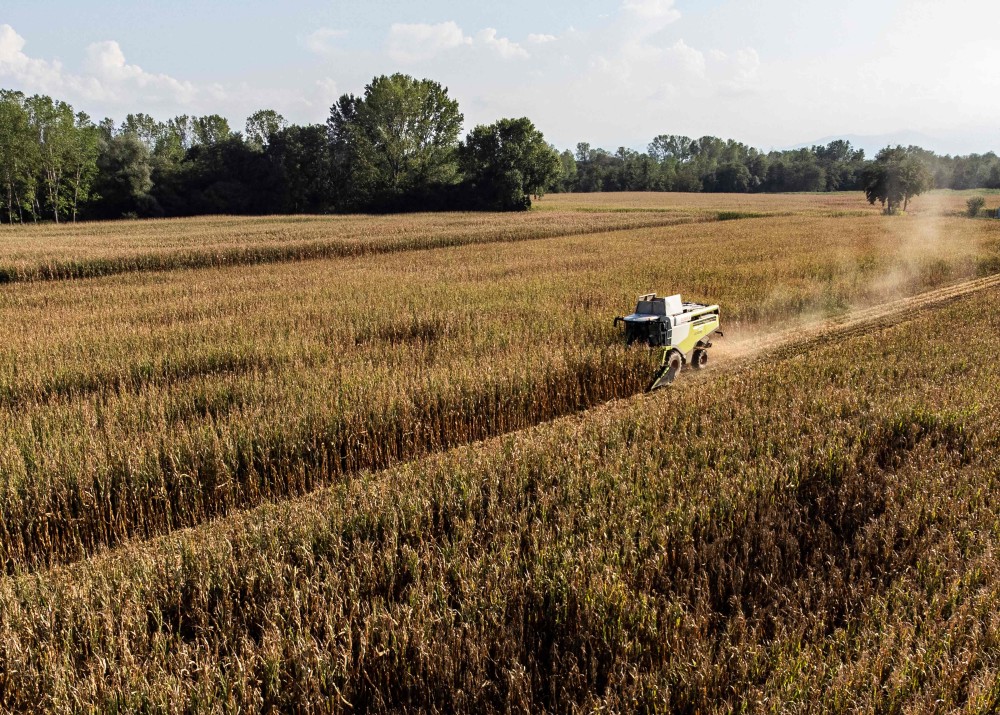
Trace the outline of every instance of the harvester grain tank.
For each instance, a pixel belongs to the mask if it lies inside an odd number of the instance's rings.
[[[651,293],[639,297],[635,312],[629,315],[616,317],[614,323],[623,323],[625,340],[628,345],[638,343],[662,350],[661,365],[646,390],[654,390],[671,383],[685,364],[700,370],[708,362],[708,349],[712,347],[711,339],[713,335],[723,336],[720,327],[720,310],[718,305],[683,302],[680,295],[661,297]]]

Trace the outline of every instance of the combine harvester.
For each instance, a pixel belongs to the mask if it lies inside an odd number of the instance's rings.
[[[671,383],[684,365],[690,365],[697,369],[703,368],[708,362],[708,350],[712,345],[711,338],[713,334],[724,335],[720,329],[720,306],[682,302],[681,296],[657,297],[655,293],[640,296],[634,314],[616,317],[613,324],[624,323],[626,345],[638,343],[662,349],[661,365],[646,391],[651,391]]]

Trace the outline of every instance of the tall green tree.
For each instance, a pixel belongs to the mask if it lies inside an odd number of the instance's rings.
[[[137,114],[128,114],[122,123],[119,132],[124,135],[132,136],[145,145],[151,153],[163,138],[167,127],[148,114],[140,113]]]
[[[746,165],[739,162],[731,162],[722,165],[712,174],[709,180],[712,184],[710,191],[726,193],[745,193],[749,191],[754,177]]]
[[[876,155],[875,160],[863,171],[863,182],[867,200],[872,204],[880,202],[886,213],[891,215],[897,212],[902,204],[902,210],[906,212],[910,200],[933,187],[933,180],[929,171],[914,151],[898,146],[884,148]]]
[[[331,158],[328,146],[326,128],[321,125],[290,126],[273,134],[265,151],[278,178],[277,196],[274,210],[289,213],[320,213],[329,210],[333,204],[331,183],[332,179]]]
[[[826,181],[824,190],[834,191],[857,185],[859,173],[864,164],[864,151],[854,149],[850,142],[845,140],[835,140],[824,146],[814,146],[811,150],[824,170]]]
[[[231,130],[227,119],[217,114],[194,118],[192,124],[195,143],[202,145],[215,145],[231,137],[233,133]]]
[[[101,139],[101,129],[90,120],[89,116],[81,112],[75,116],[73,139],[67,155],[67,176],[68,194],[67,201],[69,212],[73,222],[77,221],[82,206],[91,199],[94,180],[98,173],[98,161]]]
[[[272,136],[287,127],[288,123],[282,115],[271,109],[263,109],[256,112],[247,118],[245,128],[245,140],[249,146],[262,151],[268,146]]]
[[[567,149],[560,154],[561,172],[558,189],[563,192],[571,192],[577,181],[577,163],[575,158],[573,152]]]
[[[194,118],[187,115],[180,115],[166,121],[155,148],[156,153],[164,157],[168,156],[178,160],[183,157],[184,153],[196,144],[194,125]]]
[[[72,195],[68,185],[68,178],[75,170],[74,155],[78,150],[76,132],[76,117],[71,106],[65,102],[55,101],[49,97],[37,95],[26,100],[33,137],[38,149],[43,199],[47,210],[57,224],[64,215],[71,204]],[[39,201],[37,211],[41,209]]]
[[[523,210],[531,207],[531,195],[540,196],[559,178],[561,171],[560,157],[528,118],[502,119],[488,126],[480,125],[473,129],[459,148],[460,166],[479,204],[498,210]]]
[[[340,193],[352,208],[392,209],[401,207],[408,198],[426,194],[436,186],[451,184],[457,181],[456,146],[463,119],[457,102],[449,97],[447,89],[432,80],[419,80],[403,74],[375,77],[366,88],[363,96],[343,95],[332,108],[328,124],[332,143]]]
[[[678,163],[688,162],[692,157],[692,147],[694,143],[689,137],[680,135],[664,135],[656,136],[648,147],[647,151],[654,160],[661,162],[672,160]]]
[[[130,215],[145,215],[149,213],[150,198],[149,193],[153,187],[151,150],[135,133],[122,133],[103,137],[97,163],[99,172],[94,188],[101,198],[96,213],[103,218],[117,218]]]
[[[0,203],[9,223],[24,222],[24,211],[31,212],[35,202],[36,178],[39,168],[38,145],[34,138],[30,116],[23,93],[0,89],[0,181],[2,185]]]

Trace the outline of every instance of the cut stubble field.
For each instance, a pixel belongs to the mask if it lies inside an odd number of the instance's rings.
[[[907,304],[907,297],[992,274],[1000,265],[1000,223],[954,217],[950,208],[890,219],[867,212],[860,196],[791,197],[780,211],[775,197],[677,197],[546,197],[560,208],[519,216],[346,217],[291,220],[210,219],[83,226],[90,243],[72,244],[72,226],[0,234],[0,265],[17,266],[17,281],[0,288],[0,546],[6,569],[0,602],[0,703],[14,710],[36,701],[53,710],[341,709],[570,710],[768,709],[783,700],[833,709],[916,707],[932,694],[955,707],[987,702],[999,683],[987,658],[966,664],[961,688],[929,673],[962,667],[948,652],[925,653],[920,677],[873,635],[882,629],[915,650],[935,628],[973,628],[961,608],[914,635],[884,613],[902,603],[922,613],[963,586],[969,568],[992,570],[992,530],[967,534],[989,517],[974,494],[950,511],[948,499],[997,479],[988,464],[997,439],[987,417],[1000,396],[983,355],[995,350],[996,292],[987,281]],[[652,288],[722,304],[726,338],[719,342],[717,369],[641,398],[655,356],[623,345],[610,320]],[[174,258],[272,242],[280,226],[282,245],[404,241],[390,249],[202,268]],[[39,267],[60,263],[116,265],[115,275],[82,280]],[[882,668],[883,690],[871,689],[872,671],[850,665],[866,659]],[[129,262],[136,253],[158,256],[165,271]],[[648,223],[662,213],[684,210],[684,223]],[[813,337],[807,349],[776,349]]]

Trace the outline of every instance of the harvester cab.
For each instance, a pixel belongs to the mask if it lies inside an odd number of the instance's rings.
[[[708,360],[708,350],[712,345],[711,339],[713,335],[723,336],[720,327],[720,310],[718,305],[712,305],[683,302],[680,295],[661,297],[651,293],[639,297],[635,312],[627,316],[616,316],[614,324],[623,323],[625,340],[628,345],[638,343],[662,350],[661,364],[646,391],[654,390],[671,383],[685,364],[698,369],[704,368]]]

